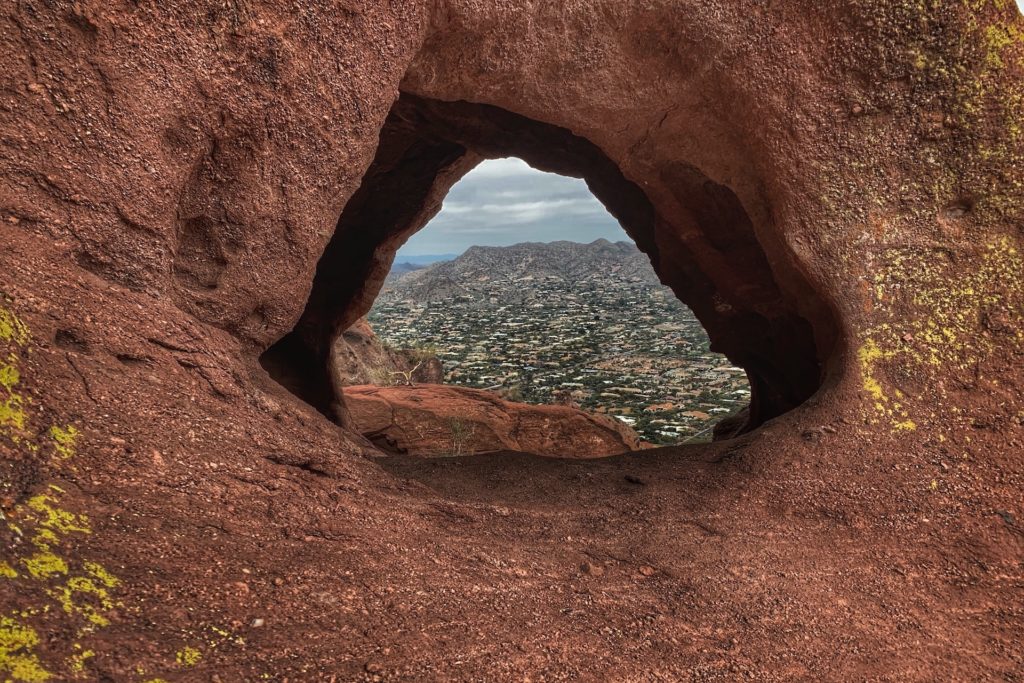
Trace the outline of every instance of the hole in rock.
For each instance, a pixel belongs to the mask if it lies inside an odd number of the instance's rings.
[[[779,233],[766,206],[750,211],[729,187],[716,182],[685,160],[659,161],[658,179],[671,189],[672,202],[658,206],[595,145],[569,131],[482,104],[432,101],[405,94],[396,102],[382,130],[376,157],[340,216],[335,231],[320,259],[307,305],[295,328],[262,355],[261,362],[270,375],[287,389],[338,423],[354,427],[344,396],[345,378],[333,356],[340,339],[369,312],[394,262],[396,252],[436,215],[451,187],[485,160],[518,157],[539,171],[581,179],[637,247],[662,282],[687,306],[709,335],[710,351],[725,355],[730,364],[743,369],[749,381],[750,406],[715,430],[722,439],[747,432],[803,403],[823,385],[825,360],[830,356],[836,335],[829,309],[800,278],[798,267],[786,268],[787,295],[778,284],[778,258],[769,260],[760,240]],[[448,433],[459,432],[454,421]],[[594,278],[595,288],[606,279]]]
[[[548,411],[534,411],[526,405],[509,406],[513,418],[495,416],[489,396],[411,384],[426,383],[475,388],[518,404],[565,406],[586,412],[559,412],[577,421],[575,432],[562,435],[565,451],[637,448],[637,438],[607,418],[614,417],[649,444],[665,445],[709,439],[716,422],[745,408],[751,395],[744,371],[710,350],[710,340],[694,316],[658,278],[650,262],[580,180],[536,171],[517,158],[483,161],[452,188],[439,214],[400,249],[385,284],[367,318],[375,336],[362,323],[346,333],[334,353],[343,384],[398,386],[384,393],[369,386],[351,386],[343,391],[356,427],[365,433],[378,427],[368,397],[389,398],[400,406],[414,400],[424,421],[442,424],[458,417],[474,432],[473,443],[459,444],[461,450],[494,450],[500,445],[495,420],[559,419]],[[405,424],[389,424],[385,430],[400,435],[403,443],[412,441]],[[608,424],[624,433],[614,441]],[[449,395],[460,406],[441,405]]]

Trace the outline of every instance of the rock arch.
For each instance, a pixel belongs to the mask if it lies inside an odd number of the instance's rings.
[[[673,189],[674,203],[656,205],[640,185],[628,179],[596,145],[564,128],[539,122],[491,105],[433,100],[406,93],[396,101],[382,129],[377,154],[360,187],[346,207],[318,265],[309,300],[296,328],[263,354],[262,364],[284,385],[323,412],[345,422],[339,384],[330,377],[330,350],[336,337],[368,311],[390,267],[397,248],[431,219],[451,186],[484,158],[518,156],[540,170],[581,178],[649,258],[660,277],[695,312],[709,332],[713,347],[747,370],[752,389],[751,408],[744,422],[729,429],[744,432],[801,404],[819,388],[835,334],[835,322],[827,315],[808,320],[801,310],[827,310],[810,285],[801,283],[802,298],[814,301],[794,301],[781,290],[757,234],[752,216],[769,216],[768,207],[758,205],[750,213],[730,187],[713,181],[695,166],[680,160],[663,167],[660,174]]]
[[[791,0],[518,0],[311,0],[300,3],[212,0],[25,2],[0,11],[0,82],[0,375],[3,535],[2,617],[22,644],[12,657],[46,668],[38,677],[125,680],[146,676],[247,678],[261,671],[291,679],[454,676],[499,681],[521,668],[564,679],[738,677],[828,679],[994,679],[1020,669],[1020,494],[1024,473],[1024,232],[1024,19],[1009,0],[798,2]],[[434,103],[487,105],[588,141],[674,225],[653,240],[662,271],[688,253],[706,277],[729,274],[714,252],[752,243],[716,230],[717,247],[699,227],[743,208],[779,296],[764,299],[809,324],[826,385],[801,408],[765,427],[757,440],[582,463],[509,454],[386,467],[359,457],[361,445],[265,380],[254,359],[296,327],[326,246],[371,164],[386,157],[379,135],[400,92]],[[423,168],[439,168],[403,220],[412,226],[473,157],[436,131],[432,140],[395,140],[394,156],[418,149]],[[68,570],[39,580],[28,571],[51,503],[91,524],[93,534],[50,544]],[[113,610],[80,593],[61,606],[70,579],[109,592]],[[598,601],[601,575],[620,593]],[[711,192],[705,213],[684,209]],[[688,249],[679,255],[664,242],[672,234]],[[452,626],[436,639],[419,626]]]

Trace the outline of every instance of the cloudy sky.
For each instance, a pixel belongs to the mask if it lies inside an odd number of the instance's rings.
[[[583,181],[534,170],[518,158],[484,161],[454,186],[444,201],[442,210],[425,228],[411,238],[399,253],[398,262],[405,256],[432,254],[460,253],[472,245],[503,246],[528,241],[548,242],[558,240],[589,242],[602,237],[614,241],[628,239],[618,224],[589,191]]]

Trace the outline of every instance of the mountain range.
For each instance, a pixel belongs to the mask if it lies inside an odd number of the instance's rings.
[[[660,283],[647,257],[630,242],[600,239],[588,244],[566,241],[545,243],[529,242],[503,247],[474,246],[453,260],[435,263],[424,268],[404,272],[399,278],[392,277],[381,296],[387,300],[437,301],[454,296],[478,294],[493,287],[495,283],[505,281],[511,286],[529,289],[531,284],[554,279],[571,286],[612,279],[642,287],[661,287]]]

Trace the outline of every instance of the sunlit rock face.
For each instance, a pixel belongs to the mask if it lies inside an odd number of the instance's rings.
[[[999,679],[1020,668],[1020,535],[1024,177],[1022,20],[1013,3],[998,1],[812,3],[684,0],[511,3],[490,0],[122,3],[11,2],[0,15],[0,458],[0,641],[0,678],[31,680],[351,680],[670,679]],[[369,307],[396,248],[437,210],[447,189],[480,159],[512,153],[545,170],[583,176],[676,293],[700,317],[716,346],[749,372],[754,395],[742,436],[719,444],[584,461],[541,458],[373,459],[381,451],[345,424],[340,390],[326,365],[333,342]],[[289,394],[274,380],[290,373],[307,378]]]
[[[368,386],[347,387],[344,392],[352,426],[386,453],[432,457],[459,456],[498,451],[519,451],[551,456],[589,458],[618,454],[643,448],[640,438],[630,427],[610,416],[593,414],[569,406],[535,405],[506,401],[490,392],[462,387],[430,385]]]

